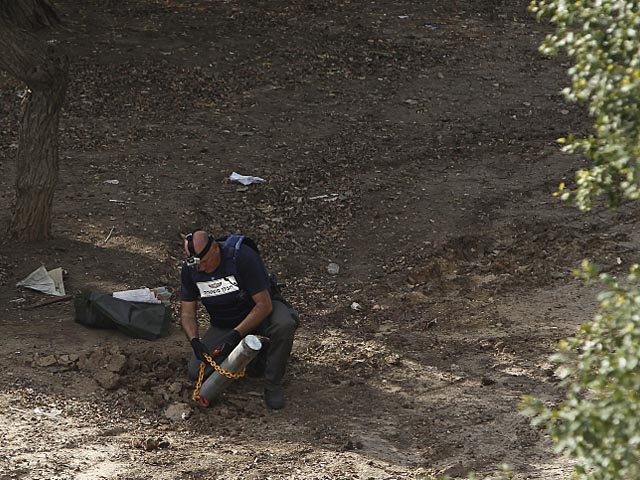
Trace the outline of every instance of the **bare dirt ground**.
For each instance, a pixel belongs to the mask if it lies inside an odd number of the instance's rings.
[[[549,26],[537,24],[523,1],[245,1],[206,2],[141,0],[128,2],[58,2],[67,30],[60,36],[72,59],[71,84],[61,126],[61,172],[55,204],[54,239],[37,246],[4,240],[0,245],[0,322],[3,332],[0,359],[0,479],[399,479],[443,475],[492,474],[503,461],[512,465],[517,479],[561,479],[571,471],[568,462],[554,455],[551,443],[518,412],[522,394],[557,402],[562,394],[547,358],[557,341],[593,315],[595,290],[574,280],[570,272],[587,256],[611,271],[624,271],[638,249],[637,213],[630,210],[582,214],[551,197],[559,181],[570,181],[581,160],[560,155],[554,140],[570,131],[585,132],[589,124],[581,108],[565,105],[559,91],[567,83],[562,59],[543,59],[536,50]],[[180,235],[198,227],[249,234],[258,240],[269,267],[287,283],[286,294],[302,314],[287,383],[289,405],[273,413],[262,404],[260,380],[244,379],[232,384],[219,403],[205,410],[190,400],[193,384],[185,377],[189,346],[177,325],[178,299],[173,298],[174,320],[170,337],[151,342],[76,324],[71,302],[29,309],[46,296],[14,285],[40,265],[65,268],[67,292],[120,290],[165,285],[177,290],[182,253]],[[20,83],[0,75],[1,225],[8,225],[13,189]],[[225,180],[233,172],[265,178],[267,183],[246,188]],[[186,403],[186,419],[172,420],[166,413]],[[341,266],[337,276],[326,271],[332,261]]]

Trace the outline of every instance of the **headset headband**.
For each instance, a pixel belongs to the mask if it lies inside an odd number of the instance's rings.
[[[207,244],[205,246],[199,253],[195,251],[193,240],[193,235],[199,231],[204,231],[201,229],[197,229],[187,235],[186,238],[189,252],[192,257],[203,258],[207,253],[210,249],[214,241],[213,237],[209,235]]]

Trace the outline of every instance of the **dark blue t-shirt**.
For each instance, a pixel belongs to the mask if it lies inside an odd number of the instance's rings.
[[[251,297],[257,293],[270,288],[269,276],[260,256],[250,247],[242,244],[236,256],[235,267],[237,274],[233,274],[233,260],[226,257],[221,244],[221,264],[214,272],[208,273],[193,269],[183,264],[181,274],[181,301],[192,301],[201,300],[211,318],[211,323],[217,326],[228,328],[233,328],[241,322],[255,305]]]

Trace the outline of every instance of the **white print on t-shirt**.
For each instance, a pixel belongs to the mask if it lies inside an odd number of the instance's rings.
[[[197,286],[200,292],[201,298],[213,297],[227,294],[239,290],[238,284],[234,275],[232,275],[219,279],[215,279],[204,282],[197,282]]]

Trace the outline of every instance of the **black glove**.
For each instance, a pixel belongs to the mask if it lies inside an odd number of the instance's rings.
[[[233,329],[228,333],[219,341],[218,346],[214,349],[213,354],[214,359],[218,364],[222,363],[240,342],[242,338],[241,334],[237,330]]]
[[[202,343],[200,339],[195,336],[191,341],[191,345],[195,355],[197,359],[203,362],[206,361],[204,355],[210,353],[206,346]]]

